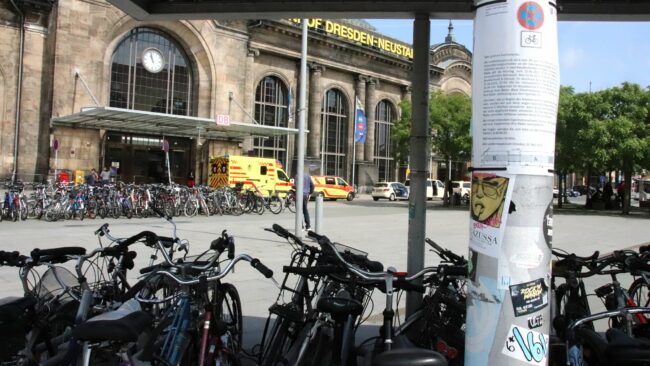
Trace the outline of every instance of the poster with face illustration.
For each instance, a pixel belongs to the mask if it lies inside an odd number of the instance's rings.
[[[509,208],[515,177],[489,172],[474,172],[472,176],[470,211],[471,218],[470,229],[470,249],[492,257],[498,257],[508,215]]]

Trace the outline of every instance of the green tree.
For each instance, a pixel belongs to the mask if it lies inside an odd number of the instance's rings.
[[[562,208],[562,196],[566,194],[566,186],[562,187],[562,183],[566,184],[566,174],[576,170],[575,162],[574,158],[576,154],[575,147],[576,134],[577,130],[574,127],[575,123],[573,119],[574,103],[575,105],[574,88],[563,86],[560,90],[558,108],[558,115],[556,129],[555,160],[555,168],[557,172],[560,185],[558,201],[558,206]]]
[[[391,139],[393,146],[393,150],[397,164],[402,165],[407,164],[409,159],[410,136],[411,132],[412,109],[410,100],[403,100],[400,104],[401,113],[400,118],[391,129]]]
[[[638,84],[624,83],[620,86],[593,93],[574,94],[567,88],[561,88],[556,141],[556,170],[567,173],[571,171],[586,172],[589,177],[593,173],[609,172],[613,170],[623,170],[627,189],[623,201],[623,213],[629,213],[630,199],[629,190],[632,174],[637,169],[648,166],[648,152],[650,135],[649,120],[650,91],[642,89]]]
[[[471,140],[470,133],[471,109],[471,98],[461,93],[444,94],[441,90],[431,93],[429,112],[429,123],[432,133],[432,143],[433,151],[446,161],[459,161],[466,162],[470,160],[471,156]],[[451,193],[451,183],[446,175],[446,191],[445,196]]]

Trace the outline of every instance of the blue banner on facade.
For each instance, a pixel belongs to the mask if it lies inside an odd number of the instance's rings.
[[[360,143],[365,143],[367,132],[367,121],[364,109],[359,99],[356,97],[355,132],[355,142]]]

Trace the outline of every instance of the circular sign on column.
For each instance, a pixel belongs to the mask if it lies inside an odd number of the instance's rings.
[[[522,4],[519,8],[517,14],[517,18],[521,26],[529,30],[534,30],[538,29],[543,25],[544,21],[544,13],[542,7],[537,3],[533,1],[529,1]]]

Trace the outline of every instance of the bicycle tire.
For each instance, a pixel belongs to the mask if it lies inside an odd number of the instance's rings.
[[[226,355],[236,355],[241,351],[243,338],[243,317],[240,296],[235,286],[228,283],[217,284],[216,289],[212,295],[217,297],[213,300],[214,308],[213,314],[215,323],[220,321],[226,326],[226,333],[231,344],[224,346],[232,348],[227,352],[222,352],[225,356],[223,361],[234,361],[237,357],[231,358]],[[224,336],[220,337],[224,342]]]
[[[283,203],[281,199],[277,196],[273,196],[269,198],[269,201],[268,206],[270,212],[274,214],[278,214],[282,212],[283,207]]]
[[[290,325],[290,321],[281,317],[276,317],[273,325],[271,329],[271,335],[268,340],[268,346],[263,348],[260,353],[260,359],[258,363],[262,366],[276,366],[279,364],[284,364],[282,355],[283,355],[282,349],[285,341],[287,340],[287,333]],[[269,351],[269,354],[264,352]]]
[[[264,198],[260,197],[259,197],[255,199],[254,200],[254,212],[255,212],[259,215],[260,215],[264,214],[265,210],[265,203]]]
[[[184,208],[184,215],[187,217],[195,217],[198,211],[198,206],[194,200],[189,200],[185,203]]]
[[[642,278],[638,278],[633,281],[628,291],[629,296],[636,302],[637,306],[642,307],[650,307],[650,285]],[[644,314],[646,319],[650,320],[650,314]]]
[[[21,201],[20,210],[20,219],[23,221],[27,220],[28,215],[28,211],[27,206],[23,203]]]
[[[296,204],[295,195],[289,195],[291,196],[287,196],[287,199],[286,206],[291,213],[295,213],[296,211]]]
[[[208,207],[207,203],[203,200],[202,199],[199,203],[199,205],[203,214],[207,217],[210,217],[211,213],[209,208]]]

